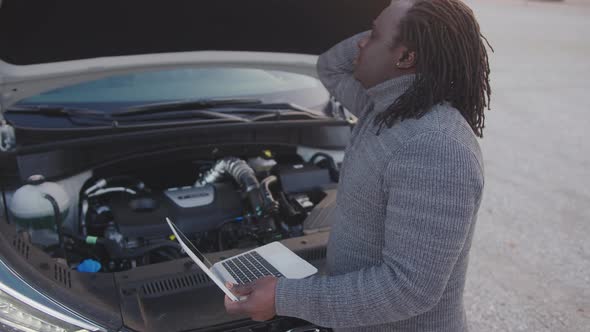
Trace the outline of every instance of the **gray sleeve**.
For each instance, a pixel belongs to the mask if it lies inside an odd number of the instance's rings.
[[[333,97],[334,97],[355,116],[360,117],[361,113],[369,101],[369,97],[366,92],[366,89],[353,77],[354,67],[353,61],[358,56],[358,43],[363,35],[369,32],[363,32],[341,42],[333,47],[318,58],[317,69],[319,77],[321,81]]]
[[[421,136],[410,142],[390,161],[384,173],[383,188],[388,198],[385,225],[385,239],[382,251],[383,259],[381,264],[340,276],[316,276],[301,280],[279,280],[276,290],[276,308],[279,315],[298,317],[319,325],[333,328],[370,326],[404,320],[428,311],[438,303],[465,243],[478,209],[483,187],[483,176],[475,157],[468,148],[442,133],[432,132]]]

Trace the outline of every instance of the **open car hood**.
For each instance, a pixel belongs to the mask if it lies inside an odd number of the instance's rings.
[[[161,1],[142,1],[136,0],[104,2],[50,1],[35,3],[7,0],[0,11],[0,39],[3,45],[0,49],[0,101],[4,109],[23,99],[46,91],[76,83],[128,72],[186,66],[195,67],[227,66],[279,70],[315,76],[316,56],[344,38],[369,28],[372,21],[390,0],[261,0],[183,1],[170,5]]]
[[[1,105],[6,109],[21,100],[50,90],[82,82],[94,80],[114,75],[135,72],[187,67],[193,68],[212,67],[228,67],[251,68],[285,71],[313,76],[317,75],[315,70],[316,56],[296,54],[285,55],[280,53],[255,52],[215,51],[196,51],[194,52],[169,53],[96,58],[35,65],[19,66],[9,64],[0,61],[0,91]]]

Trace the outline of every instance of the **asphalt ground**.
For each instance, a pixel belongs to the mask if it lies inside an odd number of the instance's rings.
[[[501,0],[465,0],[476,12],[483,32],[496,50],[491,56],[493,93],[492,110],[487,113],[485,136],[481,143],[485,161],[486,185],[471,254],[465,299],[471,331],[590,331],[590,133],[590,1],[577,0],[564,2]]]

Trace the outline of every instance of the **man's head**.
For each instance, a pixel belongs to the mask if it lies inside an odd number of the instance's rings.
[[[390,128],[395,122],[410,118],[419,118],[435,105],[445,102],[449,102],[460,111],[477,135],[481,137],[484,124],[484,110],[489,104],[490,94],[488,54],[484,43],[487,43],[471,10],[460,0],[393,0],[390,6],[383,11],[375,21],[370,36],[365,37],[359,44],[360,52],[356,63],[355,76],[365,88],[370,88],[387,80],[412,73],[417,73],[417,78],[412,87],[387,110],[377,116],[375,121]]]
[[[358,44],[359,50],[359,55],[356,61],[355,75],[356,79],[360,81],[365,88],[370,88],[389,79],[400,76],[404,74],[415,72],[414,63],[411,63],[411,59],[404,59],[404,55],[409,55],[407,47],[398,41],[400,25],[400,23],[414,3],[410,0],[393,0],[389,6],[374,20],[371,32],[362,39]],[[403,67],[397,63],[403,60],[410,60],[410,63],[405,63]]]

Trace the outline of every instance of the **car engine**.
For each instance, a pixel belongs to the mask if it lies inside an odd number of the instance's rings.
[[[124,271],[136,267],[180,258],[184,255],[165,221],[166,216],[173,221],[201,252],[205,253],[222,251],[237,248],[251,248],[282,239],[303,235],[303,221],[312,210],[325,196],[324,190],[336,186],[337,172],[333,162],[315,164],[311,162],[284,163],[278,164],[274,159],[252,158],[247,160],[233,157],[228,157],[213,161],[196,162],[194,177],[174,180],[174,184],[164,188],[155,174],[144,179],[126,175],[116,175],[89,179],[80,190],[78,234],[71,236],[74,240],[67,245],[68,259],[73,265],[89,258],[100,263],[102,272]],[[327,160],[329,156],[320,157]]]

